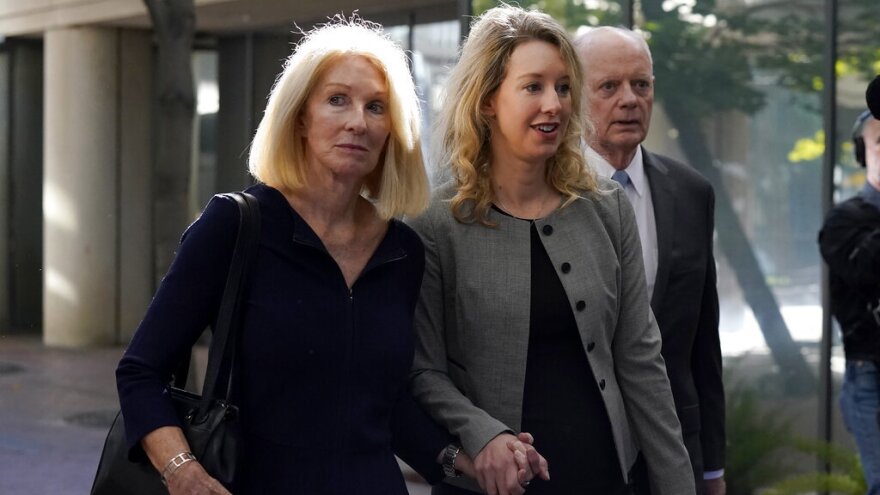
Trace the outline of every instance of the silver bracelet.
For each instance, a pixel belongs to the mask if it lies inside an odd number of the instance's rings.
[[[181,452],[170,459],[164,468],[161,474],[161,480],[163,485],[167,486],[168,480],[180,467],[188,462],[197,460],[195,455],[190,452]]]

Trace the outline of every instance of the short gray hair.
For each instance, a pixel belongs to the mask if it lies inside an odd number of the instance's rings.
[[[632,30],[628,28],[616,26],[599,26],[586,29],[578,33],[574,38],[573,43],[578,53],[582,53],[590,45],[594,38],[609,33],[615,33],[637,41],[642,45],[653,67],[653,58],[645,37],[641,32]]]

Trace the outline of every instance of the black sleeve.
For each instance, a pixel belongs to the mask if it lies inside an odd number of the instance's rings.
[[[409,386],[403,385],[393,409],[391,429],[392,437],[392,448],[396,455],[432,484],[438,483],[444,477],[441,466],[437,461],[438,456],[447,445],[455,440],[446,430],[438,425],[422,408],[415,400]],[[412,274],[408,279],[409,293],[413,297],[408,303],[411,314],[414,313],[425,268],[425,252],[423,244],[416,233],[406,226],[400,225],[405,235],[410,265],[407,272]]]
[[[442,467],[437,461],[438,456],[447,445],[454,441],[453,437],[439,427],[416,403],[411,394],[408,387],[404,387],[394,408],[392,424],[392,448],[395,454],[399,457],[430,483],[435,484],[443,479]]]
[[[823,258],[829,266],[832,273],[844,280],[847,285],[864,288],[873,291],[880,285],[880,213],[869,210],[872,206],[859,201],[851,200],[830,210],[819,236],[820,250]]]
[[[704,471],[716,471],[724,468],[726,443],[725,424],[725,399],[722,372],[723,366],[719,332],[719,303],[717,289],[717,278],[713,246],[714,224],[714,193],[710,190],[707,208],[707,232],[706,247],[707,257],[706,276],[702,293],[698,326],[691,356],[691,365],[692,373],[699,398],[700,420],[701,427],[700,434]]]
[[[116,370],[117,385],[129,446],[138,447],[141,439],[148,433],[162,426],[180,426],[179,420],[168,397],[166,388],[172,373],[191,350],[192,346],[206,328],[213,324],[221,299],[237,233],[239,212],[235,204],[225,199],[213,198],[202,214],[186,231],[170,268],[159,287]]]

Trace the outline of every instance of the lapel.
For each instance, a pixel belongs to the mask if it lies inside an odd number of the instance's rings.
[[[654,155],[643,148],[644,169],[647,176],[652,197],[656,228],[658,248],[658,265],[654,289],[651,298],[651,306],[655,313],[662,303],[669,277],[675,217],[674,213],[675,185],[669,176],[669,169]]]

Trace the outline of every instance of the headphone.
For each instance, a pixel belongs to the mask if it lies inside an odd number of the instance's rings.
[[[862,167],[866,167],[865,148],[863,133],[865,122],[873,116],[870,111],[866,110],[858,116],[854,124],[852,132],[852,139],[854,146],[855,159]]]

